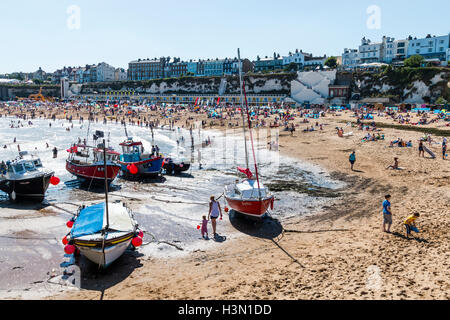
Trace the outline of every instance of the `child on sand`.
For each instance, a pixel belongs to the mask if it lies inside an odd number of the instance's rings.
[[[396,156],[394,159],[394,164],[387,167],[386,169],[390,169],[391,168],[395,170],[398,170],[399,168],[398,164],[399,165],[398,159]]]
[[[392,224],[392,215],[390,199],[391,199],[391,195],[386,195],[385,198],[385,202],[384,200],[382,204],[383,210],[383,232],[385,232],[390,233],[390,229]],[[386,229],[386,223],[388,225],[387,232]]]
[[[202,219],[202,224],[201,228],[202,238],[206,239],[204,240],[208,239],[208,233],[207,228],[208,220],[207,220],[205,215],[202,217],[203,221]]]
[[[418,213],[414,213],[414,214],[408,217],[404,222],[404,223],[406,230],[406,237],[408,240],[411,234],[411,231],[418,233],[419,231],[416,226],[415,224],[415,220],[421,215]]]

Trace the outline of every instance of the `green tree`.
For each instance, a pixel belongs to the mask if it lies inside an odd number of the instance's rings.
[[[294,63],[296,62],[291,62],[290,64],[285,67],[285,71],[291,71],[293,72],[298,71],[298,64]]]
[[[438,98],[435,103],[439,105],[443,105],[447,104],[448,101],[444,98],[442,96]]]
[[[328,67],[333,69],[337,67],[337,58],[332,56],[333,57],[330,57],[325,61],[325,65],[328,66]]]
[[[404,66],[407,67],[416,68],[421,67],[422,63],[423,63],[424,59],[421,55],[414,55],[404,61]]]

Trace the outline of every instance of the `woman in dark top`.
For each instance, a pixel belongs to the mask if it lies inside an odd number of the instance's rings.
[[[424,148],[422,139],[419,143],[419,158],[422,154],[422,157],[424,157]]]

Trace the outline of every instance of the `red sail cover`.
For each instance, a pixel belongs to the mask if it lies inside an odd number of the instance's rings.
[[[245,169],[240,167],[236,168],[242,173],[246,174],[246,175],[250,180],[253,176],[253,175],[249,168]]]

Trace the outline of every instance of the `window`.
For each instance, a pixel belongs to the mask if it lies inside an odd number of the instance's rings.
[[[24,171],[23,165],[21,164],[15,164],[17,165],[12,165],[14,166],[14,170],[16,173],[19,172]]]
[[[25,161],[24,166],[27,171],[36,171],[36,169],[33,163],[34,162],[26,162]]]

